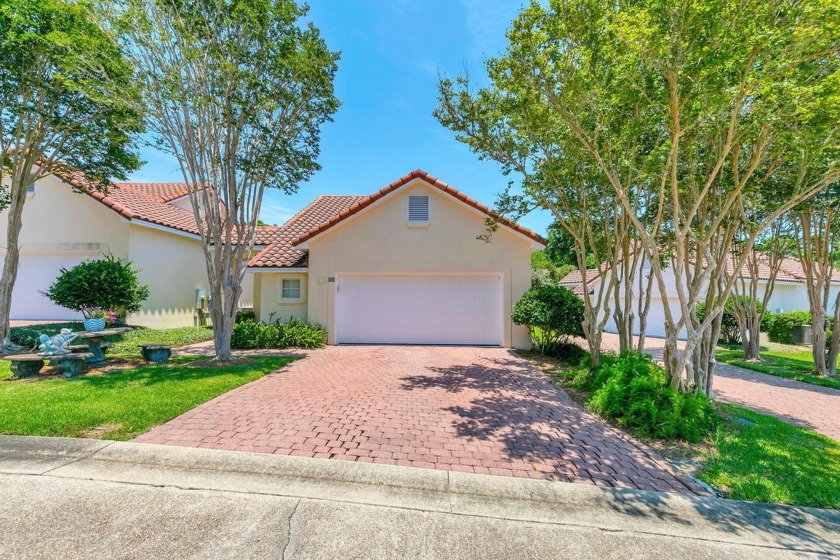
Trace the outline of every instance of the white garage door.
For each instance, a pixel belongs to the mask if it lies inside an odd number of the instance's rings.
[[[10,319],[15,320],[81,320],[81,313],[57,306],[39,292],[47,289],[55,280],[59,273],[61,267],[70,268],[78,264],[84,259],[84,255],[21,255],[18,273],[13,291]]]
[[[503,338],[503,302],[501,274],[460,274],[430,275],[342,275],[338,277],[337,308],[337,343],[431,344],[501,345]]]

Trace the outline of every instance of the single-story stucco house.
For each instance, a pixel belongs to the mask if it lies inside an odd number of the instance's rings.
[[[768,310],[775,313],[810,309],[805,282],[805,276],[799,258],[787,257],[781,262],[770,301],[765,303]],[[665,337],[665,305],[669,305],[673,316],[676,320],[680,315],[680,308],[673,269],[669,267],[662,271],[667,290],[663,298],[655,282],[651,294],[651,303],[647,321],[646,336]],[[587,270],[588,284],[592,293],[596,293],[602,282],[609,282],[610,268],[603,263],[600,268]],[[766,257],[760,256],[758,260],[758,291],[759,299],[763,296],[770,274],[770,270]],[[567,287],[578,295],[582,294],[582,276],[580,271],[573,271],[559,281],[561,286]],[[832,278],[831,302],[840,290],[840,271],[834,271]],[[746,283],[750,282],[750,270],[745,266],[739,273],[739,277]],[[639,271],[645,280],[644,286],[650,273],[650,265],[646,262]],[[617,332],[614,320],[610,317],[605,327],[606,332]],[[728,265],[730,274],[734,272],[735,266],[734,258],[730,258]],[[634,334],[638,334],[639,323],[637,319],[634,324]],[[634,285],[638,286],[639,278],[638,273]],[[634,312],[637,308],[637,302],[634,297]],[[633,294],[638,296],[638,287]],[[612,298],[609,305],[612,309]]]
[[[531,253],[546,246],[543,238],[418,169],[369,196],[320,196],[281,227],[259,227],[254,254],[249,263],[242,307],[252,307],[260,321],[287,320],[294,317],[325,325],[330,343],[467,344],[530,348],[527,330],[511,323],[512,306],[530,286]],[[81,189],[79,174],[57,174],[39,180],[25,205],[21,238],[21,267],[13,297],[12,319],[73,319],[77,314],[57,307],[39,293],[55,279],[59,269],[108,252],[137,264],[142,281],[150,284],[151,295],[140,312],[128,318],[130,323],[156,327],[194,324],[196,294],[207,289],[205,266],[185,184],[173,183],[114,183],[106,195]],[[487,241],[479,238],[488,232],[488,219],[499,225]]]
[[[252,258],[250,267],[254,272],[254,310],[261,320],[299,318],[322,324],[328,329],[328,343],[473,344],[528,348],[531,344],[526,328],[512,324],[511,315],[514,304],[530,286],[531,253],[544,247],[546,242],[533,232],[497,214],[490,209],[419,169],[368,196],[320,196],[273,234],[276,239]],[[487,232],[487,219],[496,220],[499,226],[488,241],[478,238]]]
[[[56,166],[52,173],[37,181],[27,195],[22,217],[23,224],[19,239],[20,263],[13,294],[10,319],[15,320],[81,320],[81,313],[59,307],[41,294],[57,277],[61,267],[71,268],[86,258],[95,259],[107,253],[136,264],[141,282],[150,284],[150,297],[144,302],[141,311],[128,317],[131,324],[161,328],[194,325],[197,319],[196,302],[198,294],[205,294],[208,286],[205,263],[186,184],[182,183],[112,183],[106,194],[90,190],[84,174],[65,166]],[[251,307],[253,278],[247,274],[241,305]],[[7,232],[5,226],[0,233],[0,258],[5,257]],[[0,212],[0,221],[7,222],[8,212]],[[278,228],[261,228],[260,236]],[[259,248],[266,244],[258,238]]]

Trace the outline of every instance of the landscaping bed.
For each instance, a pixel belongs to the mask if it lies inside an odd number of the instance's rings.
[[[8,362],[0,362],[0,434],[76,437],[93,437],[116,440],[128,440],[213,398],[283,367],[294,360],[288,357],[257,357],[225,366],[203,363],[201,358],[185,358],[181,357],[167,364],[148,364],[133,358],[114,360],[101,370],[93,369],[85,375],[71,380],[51,376],[49,372],[26,381],[10,381],[11,373]]]
[[[705,435],[697,441],[691,442],[673,438],[651,438],[648,430],[640,430],[628,425],[626,419],[620,418],[605,421],[641,440],[674,463],[681,470],[708,484],[722,496],[734,499],[840,509],[840,443],[807,429],[790,425],[774,418],[729,404],[713,402],[716,420]],[[522,354],[550,376],[581,406],[593,409],[592,394],[579,377],[580,368],[556,359],[529,353]]]
[[[798,346],[770,343],[761,351],[761,361],[748,361],[743,359],[743,353],[741,348],[719,347],[716,352],[716,358],[721,362],[758,372],[840,390],[840,378],[834,378],[813,374],[814,363],[811,350]]]

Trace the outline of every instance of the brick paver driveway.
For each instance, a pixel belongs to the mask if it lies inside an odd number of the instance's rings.
[[[699,485],[681,476],[646,447],[617,432],[580,408],[542,373],[509,350],[496,348],[375,346],[335,346],[314,352],[281,370],[214,399],[137,438],[143,442],[351,460],[460,471],[668,491],[703,493]]]

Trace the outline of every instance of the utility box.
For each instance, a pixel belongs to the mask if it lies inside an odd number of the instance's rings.
[[[793,335],[794,343],[797,345],[809,346],[812,345],[812,325],[800,325],[793,327]]]

